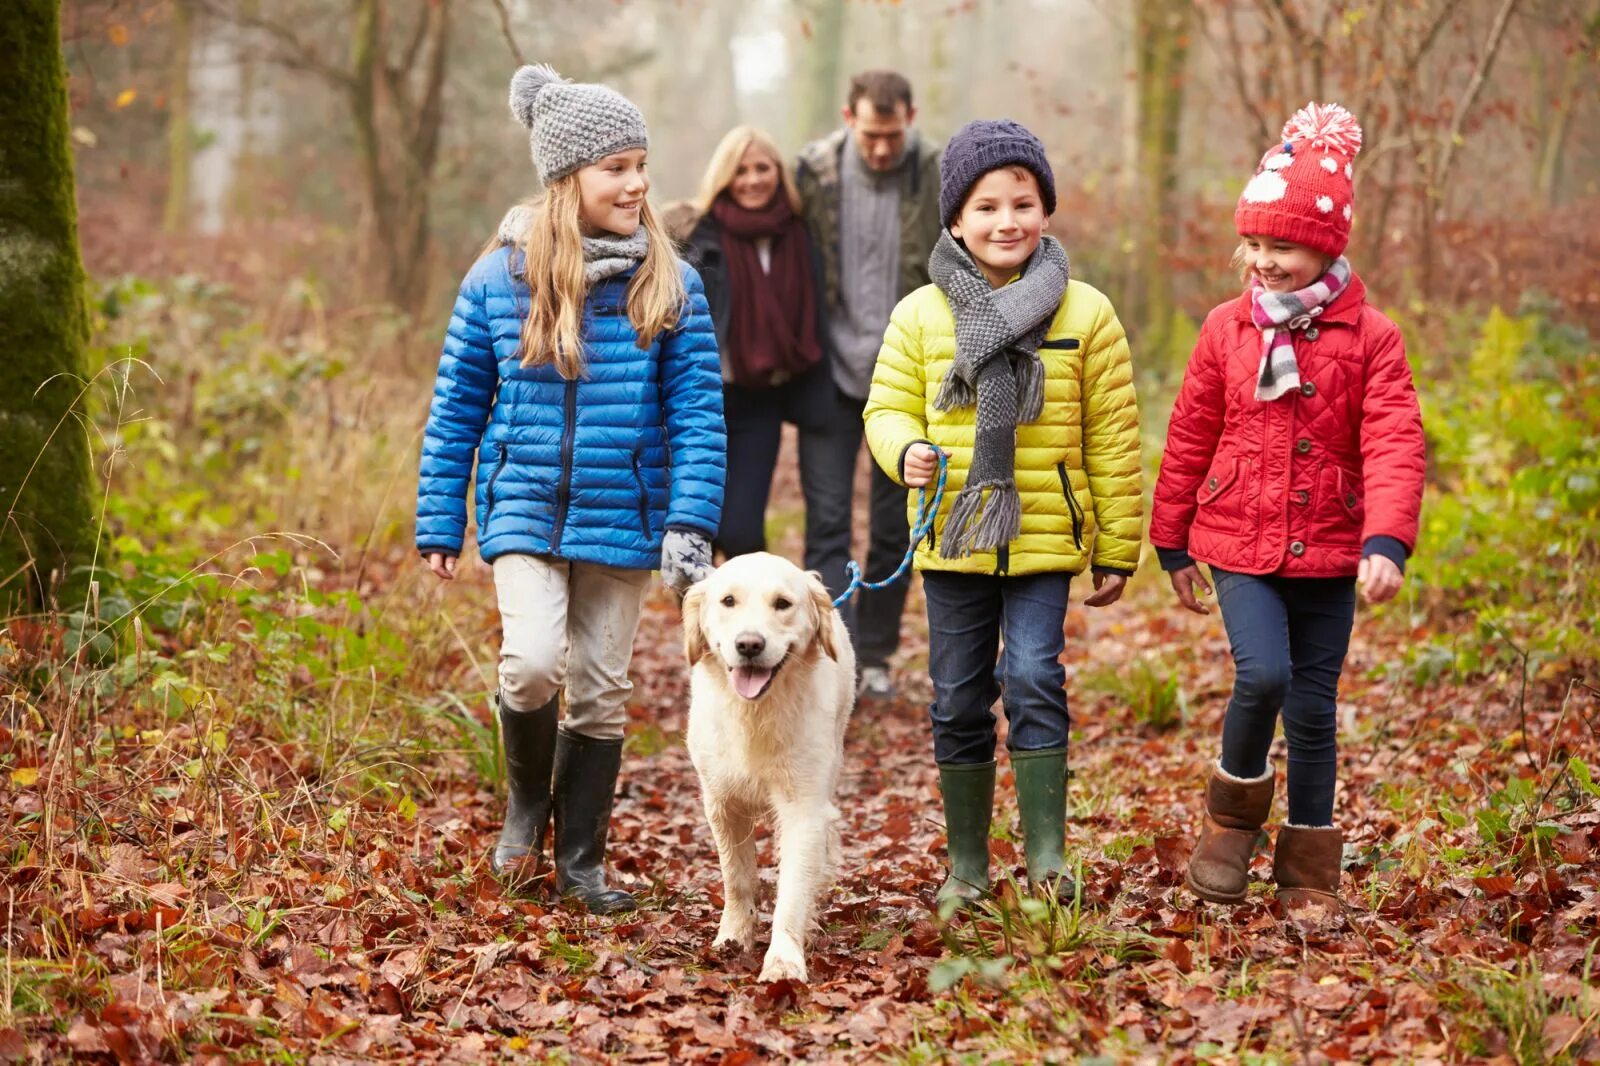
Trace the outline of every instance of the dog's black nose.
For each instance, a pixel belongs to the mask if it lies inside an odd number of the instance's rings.
[[[758,634],[746,633],[738,636],[734,642],[739,655],[745,658],[752,658],[761,654],[764,650],[766,641]]]

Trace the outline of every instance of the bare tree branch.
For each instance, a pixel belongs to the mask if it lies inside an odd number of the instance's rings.
[[[1443,146],[1441,159],[1434,175],[1433,187],[1437,192],[1436,214],[1442,214],[1444,192],[1466,120],[1487,80],[1503,40],[1507,24],[1521,0],[1505,0],[1490,30],[1483,53],[1458,106]]]
[[[513,34],[510,21],[510,15],[504,0],[491,0],[498,13],[502,34],[516,63],[519,67],[526,64],[526,59]]]

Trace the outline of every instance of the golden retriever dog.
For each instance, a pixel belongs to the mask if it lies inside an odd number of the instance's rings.
[[[834,795],[841,771],[844,738],[854,700],[854,654],[845,628],[820,580],[779,556],[761,553],[734,557],[689,590],[683,602],[685,644],[691,671],[691,698],[686,742],[700,781],[704,805],[720,858],[725,902],[715,945],[755,946],[759,881],[755,827],[764,814],[774,818],[779,859],[771,938],[759,980],[807,979],[805,938],[837,864],[839,842]]]

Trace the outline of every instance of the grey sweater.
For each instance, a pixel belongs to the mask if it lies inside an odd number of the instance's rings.
[[[834,354],[833,375],[841,391],[862,401],[868,396],[873,368],[897,297],[900,233],[899,204],[904,158],[891,172],[872,172],[852,143],[842,151],[840,182],[840,237],[841,307],[828,317],[828,330]]]

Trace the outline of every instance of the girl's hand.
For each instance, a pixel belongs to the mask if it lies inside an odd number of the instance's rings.
[[[938,452],[926,443],[915,443],[908,448],[903,458],[903,474],[905,484],[911,488],[919,488],[927,486],[933,478],[938,468]]]
[[[1404,574],[1392,560],[1382,555],[1374,554],[1361,559],[1358,569],[1358,579],[1368,603],[1383,603],[1393,598],[1399,592],[1404,580]]]
[[[454,580],[458,558],[453,555],[449,555],[439,552],[432,552],[424,556],[424,560],[431,571],[441,579],[447,581]]]
[[[1128,580],[1124,575],[1097,572],[1093,574],[1093,585],[1097,591],[1085,599],[1085,606],[1100,607],[1109,605],[1121,598]]]
[[[1211,596],[1213,591],[1201,573],[1197,565],[1191,565],[1169,573],[1172,587],[1183,607],[1197,614],[1210,614],[1210,608],[1200,601],[1196,595]]]

